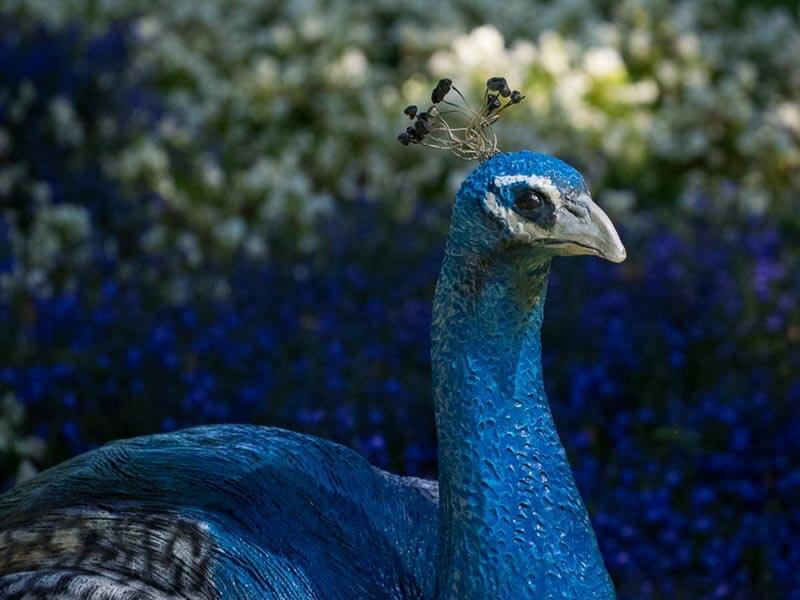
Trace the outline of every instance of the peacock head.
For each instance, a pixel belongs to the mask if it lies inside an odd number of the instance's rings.
[[[566,163],[552,156],[528,151],[499,153],[483,162],[465,179],[457,196],[453,216],[451,241],[465,249],[481,253],[511,246],[528,248],[536,256],[575,255],[595,255],[617,263],[626,259],[626,251],[614,226],[606,213],[595,204],[580,173]]]
[[[483,254],[501,248],[515,247],[538,258],[559,255],[597,255],[613,262],[622,262],[626,257],[626,251],[611,220],[592,200],[582,176],[570,165],[552,156],[528,151],[502,153],[498,151],[496,137],[491,127],[503,111],[525,99],[519,92],[509,88],[505,78],[493,77],[488,80],[481,107],[473,108],[450,79],[441,79],[431,93],[431,106],[423,112],[413,105],[403,111],[415,123],[397,137],[403,145],[417,144],[451,151],[462,158],[480,160],[480,164],[465,179],[457,196],[451,224],[450,250]]]

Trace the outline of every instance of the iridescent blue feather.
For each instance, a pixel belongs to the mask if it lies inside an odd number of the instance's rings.
[[[181,597],[246,599],[277,598],[424,598],[432,595],[436,534],[436,487],[427,482],[390,475],[370,466],[357,452],[321,439],[275,428],[232,425],[207,427],[116,442],[55,467],[0,498],[0,575],[0,599],[13,598],[20,572],[35,571],[44,590],[56,580],[51,575],[79,568],[83,574],[94,574],[97,587],[131,580],[157,592]]]

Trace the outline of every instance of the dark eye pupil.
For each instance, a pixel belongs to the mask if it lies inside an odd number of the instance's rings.
[[[515,198],[515,205],[517,209],[525,211],[535,210],[541,207],[544,201],[543,195],[541,193],[534,190],[525,190],[518,193]]]

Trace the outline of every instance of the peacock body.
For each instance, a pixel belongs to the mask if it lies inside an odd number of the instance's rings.
[[[374,468],[355,452],[331,442],[274,428],[247,426],[212,426],[112,443],[47,471],[0,498],[0,599],[39,598],[327,599],[434,598],[439,599],[614,599],[614,593],[551,415],[542,380],[540,330],[550,261],[554,255],[595,254],[619,263],[626,255],[610,219],[592,202],[581,174],[556,158],[531,151],[491,155],[466,178],[456,197],[443,266],[436,292],[432,333],[433,380],[439,438],[439,483],[392,475]]]
[[[88,598],[101,599],[154,598],[228,599],[367,598],[423,598],[432,596],[437,520],[436,487],[429,482],[394,476],[372,467],[357,452],[320,438],[268,427],[227,425],[202,427],[112,443],[49,470],[0,498],[0,598]]]

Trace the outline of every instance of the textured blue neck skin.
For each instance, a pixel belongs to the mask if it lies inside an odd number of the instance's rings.
[[[440,530],[436,599],[573,599],[616,598],[600,554],[586,510],[581,500],[551,415],[542,380],[540,334],[550,257],[537,255],[529,248],[502,245],[488,252],[473,241],[490,238],[471,225],[462,227],[459,212],[468,209],[464,200],[455,204],[451,233],[434,303],[433,344],[434,389],[439,439]]]

